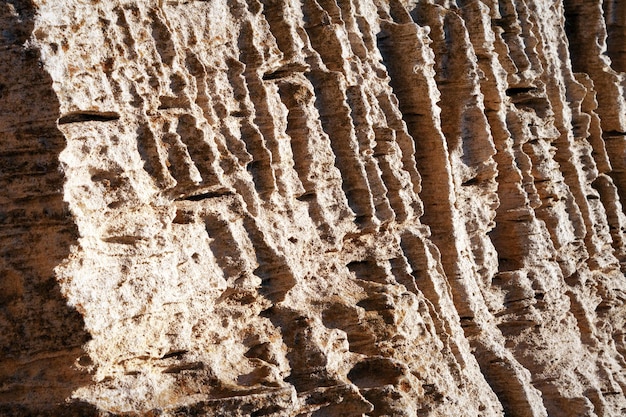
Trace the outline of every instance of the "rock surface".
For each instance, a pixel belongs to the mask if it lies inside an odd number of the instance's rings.
[[[0,415],[6,416],[196,416],[626,416],[626,214],[626,3],[619,0],[259,0],[161,1],[11,0],[0,2],[0,237]]]

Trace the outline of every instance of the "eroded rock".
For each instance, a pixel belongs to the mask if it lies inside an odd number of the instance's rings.
[[[121,1],[35,0],[0,3],[0,134],[2,138],[2,277],[0,281],[0,411],[3,415],[446,416],[620,416],[626,413],[625,335],[626,299],[625,195],[624,5],[617,1],[448,0],[444,1],[303,0]]]

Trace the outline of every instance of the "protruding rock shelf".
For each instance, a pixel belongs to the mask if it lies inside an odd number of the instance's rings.
[[[0,2],[0,252],[0,416],[499,416],[626,416],[626,62],[626,3],[618,0],[162,0],[158,1],[14,0]]]

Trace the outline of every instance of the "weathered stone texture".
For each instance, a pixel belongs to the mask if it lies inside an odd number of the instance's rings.
[[[0,3],[0,252],[0,415],[101,416],[626,416],[626,214],[626,3],[618,0],[259,0],[159,1],[9,0]]]

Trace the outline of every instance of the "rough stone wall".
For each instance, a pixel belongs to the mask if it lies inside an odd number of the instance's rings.
[[[62,0],[7,0],[0,2],[0,290],[0,416],[194,416],[626,416],[626,219],[621,201],[626,201],[626,3],[619,0],[307,0],[111,1]]]

